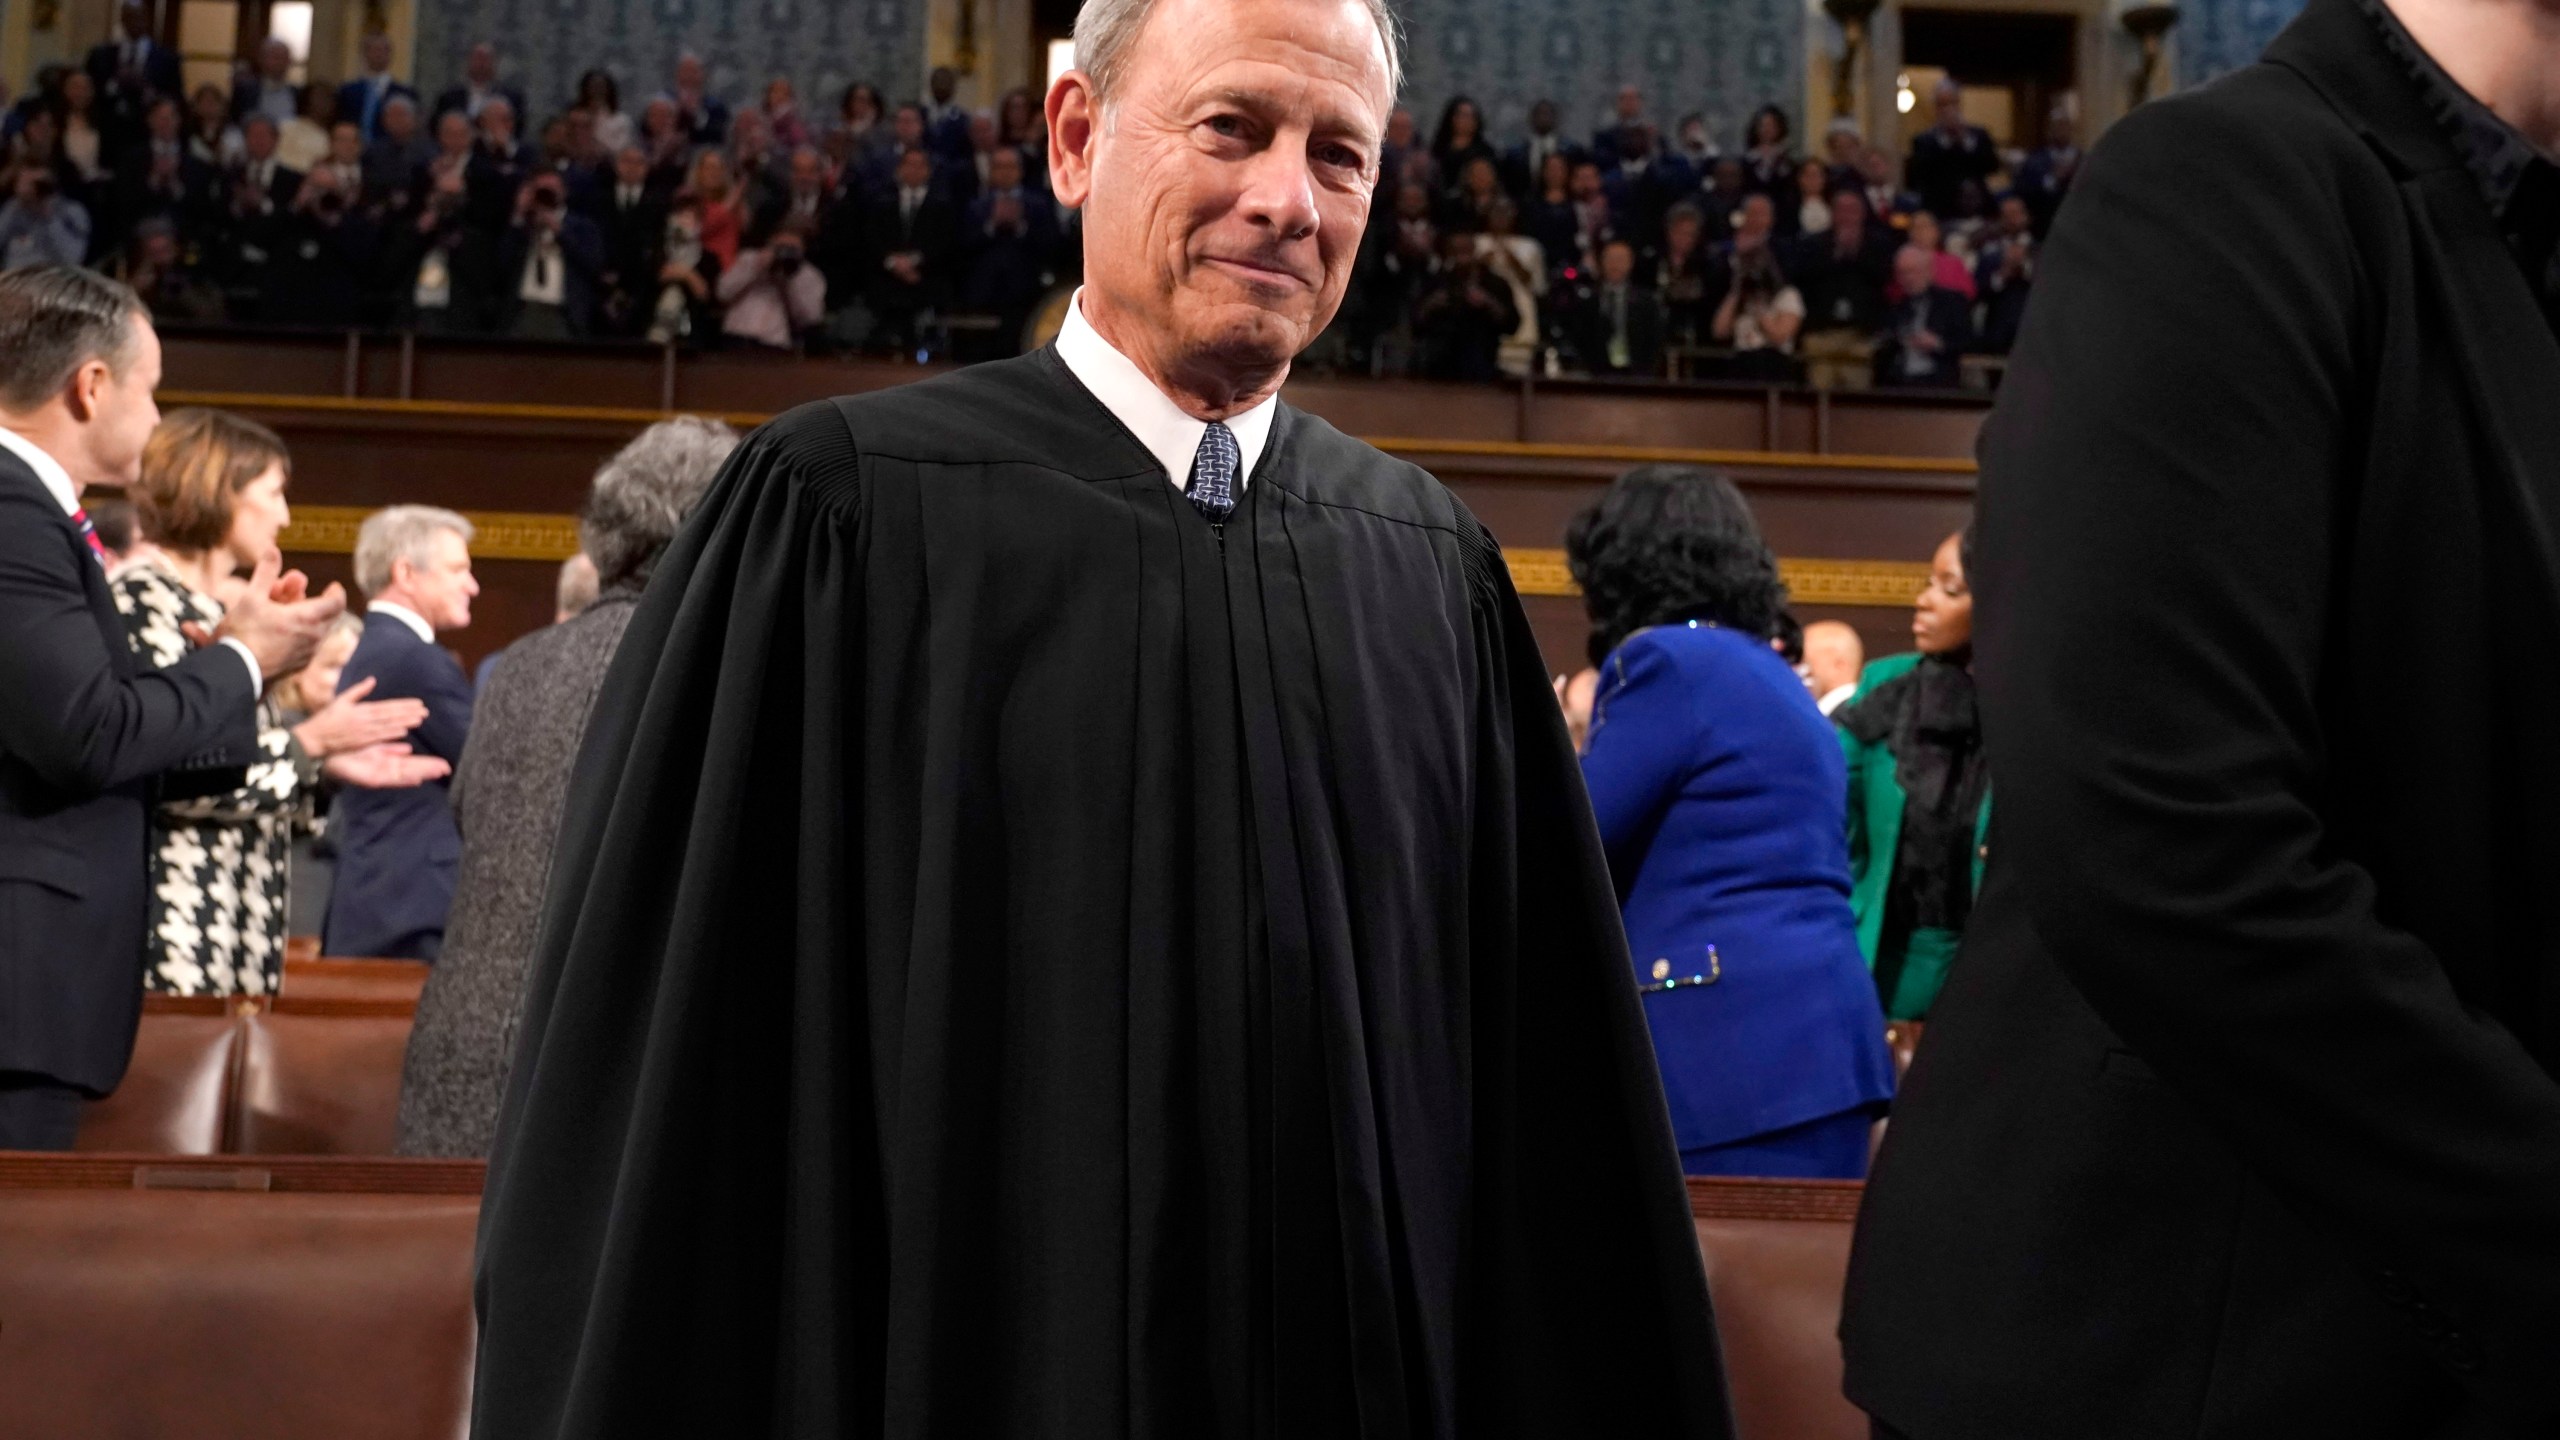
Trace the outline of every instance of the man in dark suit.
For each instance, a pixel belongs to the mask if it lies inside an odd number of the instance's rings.
[[[1971,343],[1970,305],[1962,294],[1934,283],[1935,255],[1916,246],[1906,246],[1896,253],[1893,270],[1900,299],[1886,314],[1883,333],[1875,357],[1875,383],[1887,387],[1955,387],[1961,380],[1960,358]]]
[[[119,8],[119,37],[91,48],[83,64],[95,87],[102,126],[117,146],[131,145],[139,133],[146,108],[155,96],[180,97],[184,88],[180,56],[153,37],[149,8],[135,0],[129,0]]]
[[[201,235],[208,231],[217,214],[222,175],[215,168],[188,153],[182,138],[182,119],[176,99],[156,96],[147,108],[144,138],[125,154],[115,170],[113,214],[118,236],[129,238],[138,224],[155,216],[166,217],[186,233]]]
[[[694,146],[718,146],[727,142],[731,121],[730,108],[724,100],[708,92],[704,63],[698,56],[688,52],[680,56],[675,64],[674,85],[668,95],[677,105],[679,126]]]
[[[415,753],[458,764],[470,723],[473,688],[457,660],[435,640],[438,634],[466,628],[478,586],[470,571],[470,522],[453,512],[421,506],[397,506],[371,514],[359,529],[354,565],[358,586],[369,596],[364,632],[341,674],[341,691],[370,677],[375,699],[414,698],[426,702],[429,719],[408,737]],[[438,781],[410,789],[354,790],[341,795],[331,821],[340,852],[324,932],[325,954],[434,960],[440,951],[461,846],[445,782]]]
[[[437,98],[431,118],[437,119],[447,112],[458,112],[476,124],[482,110],[491,99],[505,99],[519,118],[528,112],[522,90],[501,83],[499,55],[493,44],[483,41],[472,46],[466,57],[464,82],[447,88]]]
[[[371,31],[362,38],[363,73],[338,86],[336,118],[356,123],[368,144],[382,137],[382,110],[392,99],[404,97],[414,106],[420,102],[419,92],[392,74],[393,48],[389,34]]]
[[[1503,177],[1507,188],[1515,196],[1533,199],[1545,158],[1551,154],[1562,154],[1570,161],[1580,157],[1580,149],[1559,131],[1559,113],[1555,102],[1542,98],[1531,105],[1528,117],[1529,134],[1505,155]]]
[[[916,318],[948,297],[955,277],[951,273],[957,245],[957,219],[951,204],[932,183],[932,158],[920,147],[903,152],[896,168],[896,188],[871,214],[869,301],[876,321],[873,344],[901,352],[914,347]]]
[[[968,164],[972,153],[969,112],[956,101],[957,75],[950,67],[935,67],[929,77],[928,90],[931,100],[925,112],[927,127],[926,143],[941,167],[955,167]]]
[[[999,326],[990,344],[972,347],[972,358],[997,359],[1019,354],[1024,326],[1046,290],[1047,262],[1057,242],[1053,207],[1047,196],[1027,185],[1021,151],[1006,146],[993,153],[986,188],[970,206],[963,242],[965,278],[959,295],[964,305],[995,314]]]
[[[254,69],[240,76],[233,86],[232,112],[235,123],[245,125],[250,116],[263,114],[280,128],[301,113],[302,87],[293,84],[289,78],[293,59],[290,47],[282,39],[271,37],[259,45]]]
[[[546,171],[536,174],[523,188],[516,216],[501,241],[497,273],[506,288],[495,300],[493,330],[521,338],[548,339],[580,338],[592,333],[597,319],[599,280],[604,261],[603,239],[594,221],[568,207],[559,175]]]
[[[1652,144],[1651,128],[1646,121],[1641,87],[1627,83],[1619,88],[1614,98],[1614,119],[1612,124],[1595,131],[1592,143],[1592,154],[1601,157],[1615,157],[1625,153],[1622,132],[1641,126],[1646,130],[1645,142]]]
[[[652,261],[663,239],[669,212],[669,193],[652,183],[648,152],[635,144],[626,146],[615,156],[612,182],[598,188],[590,217],[596,225],[601,248],[601,266],[597,278],[599,297],[598,331],[613,335],[637,335],[646,327],[650,310],[661,284]]]
[[[302,174],[284,165],[276,155],[277,127],[263,112],[253,113],[242,127],[245,157],[229,179],[227,201],[223,209],[227,243],[226,285],[232,292],[235,318],[262,320],[279,261],[292,241],[294,207],[301,187]]]
[[[1843,1323],[1849,1396],[1913,1440],[2015,1436],[2482,1440],[2560,1434],[2560,933],[2552,924],[2560,667],[2513,659],[2560,650],[2560,299],[2559,49],[2544,10],[2409,0],[2312,0],[2256,66],[2134,111],[2092,151],[2038,261],[2036,311],[1981,440],[1975,668],[1996,798],[1985,887],[1908,1079],[1862,1208]]]
[[[1600,249],[1596,282],[1577,298],[1571,323],[1574,349],[1586,372],[1594,376],[1660,377],[1666,318],[1662,300],[1655,292],[1634,282],[1636,247],[1626,238],[1611,238]]]
[[[380,204],[394,211],[407,210],[417,194],[411,187],[417,173],[437,152],[436,144],[420,127],[421,107],[411,98],[395,95],[383,105],[376,118],[379,134],[366,145],[361,159],[367,203]]]
[[[1988,190],[1990,176],[2001,168],[2001,156],[1987,131],[1964,120],[1961,88],[1953,78],[1940,79],[1933,92],[1936,123],[1914,139],[1905,174],[1906,184],[1917,194],[1923,207],[1941,217],[1954,216],[1963,182],[1971,179]]]
[[[133,655],[106,582],[104,554],[77,500],[83,486],[128,487],[159,415],[151,397],[160,375],[160,347],[134,293],[100,275],[68,267],[38,267],[0,276],[0,916],[0,1149],[69,1149],[84,1098],[111,1092],[123,1076],[138,1025],[146,906],[145,806],[154,795],[201,795],[233,787],[256,750],[257,700],[267,677],[301,667],[344,605],[336,589],[305,600],[299,575],[281,584],[272,555],[255,570],[210,644],[161,671],[142,668]]]

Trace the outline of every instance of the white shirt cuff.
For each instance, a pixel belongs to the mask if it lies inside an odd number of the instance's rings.
[[[252,681],[253,699],[263,694],[265,678],[260,664],[248,646],[237,638],[225,637],[218,643],[237,654],[246,666]]]

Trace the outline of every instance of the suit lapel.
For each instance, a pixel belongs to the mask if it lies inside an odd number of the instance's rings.
[[[0,476],[35,493],[74,558],[82,580],[84,596],[106,642],[111,664],[119,675],[131,675],[136,665],[103,567],[74,523],[63,513],[53,491],[16,455],[0,450]]]

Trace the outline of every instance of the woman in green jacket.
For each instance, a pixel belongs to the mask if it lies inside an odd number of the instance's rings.
[[[1991,782],[1978,727],[1971,663],[1970,527],[1942,543],[1934,556],[1930,581],[1917,596],[1913,628],[1916,651],[1867,665],[1856,693],[1835,715],[1848,760],[1850,856],[1854,874],[1853,906],[1862,946],[1889,1019],[1923,1020],[1953,964],[1986,858]]]

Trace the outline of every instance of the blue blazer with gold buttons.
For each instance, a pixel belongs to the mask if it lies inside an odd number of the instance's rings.
[[[1850,901],[1845,764],[1836,736],[1798,676],[1765,642],[1709,624],[1649,628],[1625,641],[1605,659],[1583,768],[1617,888],[1679,1146],[1683,1151],[1725,1144],[1888,1101],[1894,1089],[1883,1015],[1859,947]]]

